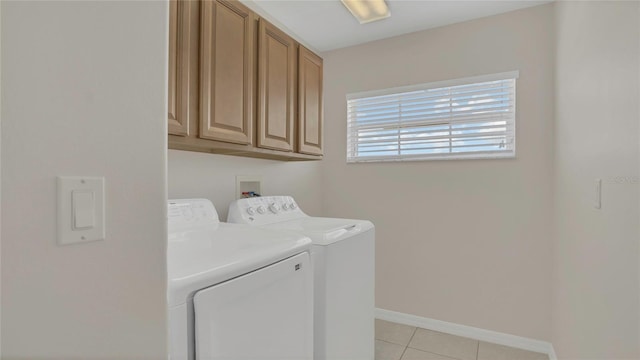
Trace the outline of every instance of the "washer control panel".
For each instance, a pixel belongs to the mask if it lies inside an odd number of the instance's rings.
[[[263,225],[307,216],[298,206],[294,199],[290,196],[264,196],[262,197],[255,197],[239,199],[230,204],[227,221],[231,223],[239,223],[257,225]]]

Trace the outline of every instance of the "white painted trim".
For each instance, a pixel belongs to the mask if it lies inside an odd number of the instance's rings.
[[[0,42],[0,83],[1,84],[2,84],[1,77],[2,79],[2,75],[1,67],[2,69],[1,63],[2,53],[1,48],[2,50],[1,41]],[[0,125],[1,123],[2,114],[1,107],[1,101],[2,97],[1,92],[1,85],[0,88]],[[0,11],[0,29],[2,28],[1,24],[1,20],[2,16]],[[2,357],[1,353],[2,355],[1,345],[0,348],[0,360]],[[0,164],[0,179],[1,177],[1,162]],[[0,1],[0,9],[2,8],[2,5]],[[0,32],[0,38],[1,40],[1,30]],[[0,320],[1,318],[1,310],[0,312]],[[0,339],[2,338],[0,332]],[[0,240],[0,245],[1,243],[1,238]],[[1,224],[0,227],[1,229]]]
[[[461,85],[511,79],[519,79],[519,70],[515,70],[501,73],[483,75],[447,80],[397,87],[377,90],[373,90],[347,94],[346,97],[347,100],[355,100],[368,97],[382,96],[386,95],[430,89],[434,89]]]
[[[376,308],[375,315],[377,319],[384,320],[406,325],[418,327],[426,329],[474,339],[497,344],[535,352],[544,353],[549,355],[550,360],[557,360],[552,344],[549,342],[527,338],[469,326],[407,314],[384,309]]]

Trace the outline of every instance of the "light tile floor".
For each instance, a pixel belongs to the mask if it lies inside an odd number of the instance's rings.
[[[376,319],[376,327],[375,360],[549,360],[548,355],[480,341],[472,339],[419,328]]]

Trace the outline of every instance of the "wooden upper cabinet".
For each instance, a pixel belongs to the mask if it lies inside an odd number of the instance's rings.
[[[323,107],[323,62],[320,57],[302,46],[299,46],[298,63],[298,152],[313,155],[323,155],[322,145]]]
[[[277,28],[261,18],[259,22],[258,61],[258,99],[257,124],[258,130],[257,147],[286,151],[293,151],[294,123],[294,105],[296,54],[296,44],[293,39]]]
[[[288,35],[260,17],[238,0],[169,0],[170,12],[169,17],[168,126],[168,147],[174,149],[284,160],[321,160],[323,143],[322,59],[297,43]]]
[[[202,138],[241,144],[251,144],[253,137],[253,102],[255,27],[255,18],[253,12],[237,1],[211,0],[203,0],[201,9],[200,84],[200,125],[199,136]]]
[[[181,0],[170,0],[170,7],[169,30],[169,56],[168,89],[168,133],[174,135],[179,135],[184,136],[188,135],[190,108],[190,96],[192,95],[190,89],[190,74],[192,70],[192,63],[190,46],[193,35],[193,23],[192,19],[193,5],[191,1]]]

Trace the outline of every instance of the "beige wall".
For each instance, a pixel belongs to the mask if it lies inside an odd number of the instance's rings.
[[[2,83],[2,68],[1,64],[2,54],[2,34],[1,36],[2,23],[1,19],[2,19],[1,11],[2,7],[0,2],[0,84]],[[2,234],[1,227],[1,218],[2,220],[1,211],[1,206],[0,207],[0,304],[1,302],[1,232]],[[0,85],[0,131],[1,131],[2,115],[1,102],[2,104],[2,86]],[[2,358],[1,339],[2,338],[1,333],[1,325],[0,328],[0,359]],[[0,134],[0,160],[1,158],[1,133]],[[1,159],[0,161],[0,180],[1,178]],[[1,323],[1,304],[0,306],[0,325]],[[1,185],[0,187],[0,199],[1,197]],[[0,203],[1,204],[1,199]]]
[[[367,218],[375,223],[377,232],[376,305],[381,308],[543,340],[550,339],[551,224],[552,182],[554,36],[553,5],[546,5],[397,37],[325,53],[325,138],[326,156],[323,165],[323,209],[327,216]],[[519,69],[517,104],[517,160],[431,161],[398,163],[346,164],[346,93],[503,72]]]
[[[554,259],[553,344],[560,359],[640,359],[638,323],[640,317],[638,280],[639,258],[638,200],[639,92],[639,21],[638,2],[560,2],[557,9],[556,142],[555,184],[556,236],[554,243]],[[602,209],[593,208],[595,178],[602,179]]]
[[[3,359],[161,359],[166,357],[166,108],[167,6],[165,2],[12,2],[2,1],[2,215],[1,322]],[[56,245],[56,175],[90,175],[106,177],[106,241],[60,247]]]
[[[200,197],[208,198],[214,203],[222,221],[226,221],[228,207],[230,202],[236,199],[236,175],[256,175],[262,177],[262,195],[290,195],[294,197],[305,212],[314,216],[320,216],[322,212],[321,183],[319,162],[288,162],[248,158],[173,150],[169,150],[168,163],[169,199]]]

